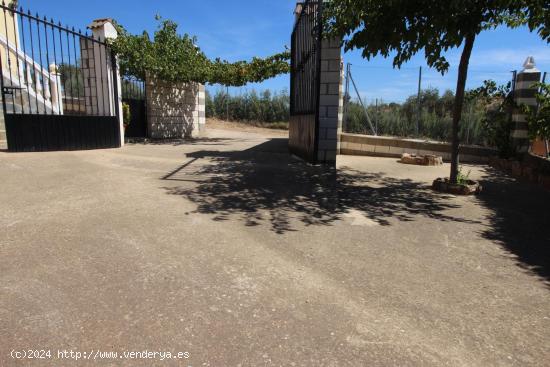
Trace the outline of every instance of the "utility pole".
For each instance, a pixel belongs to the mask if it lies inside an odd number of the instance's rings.
[[[229,95],[228,86],[226,86],[226,121],[229,121]]]
[[[549,143],[548,139],[544,139],[545,155],[546,158],[550,158]],[[547,72],[544,72],[542,78],[541,83],[544,84],[545,84],[546,80]],[[542,90],[539,90],[539,94],[541,91]],[[537,109],[538,111],[538,107],[537,105]]]
[[[421,86],[422,70],[422,66],[420,66],[419,69],[418,85],[417,100],[417,118],[416,131],[417,137],[419,134],[419,130],[421,115]]]
[[[345,86],[344,100],[343,117],[343,124],[344,124],[343,128],[344,132],[348,132],[347,127],[347,117],[349,98],[350,98],[349,93],[349,80],[351,63],[347,63],[346,67]]]
[[[376,114],[375,121],[375,129],[377,133],[378,131],[378,122],[380,115],[378,109],[378,98],[376,98],[375,101],[375,110]]]
[[[244,119],[247,120],[248,120],[248,116],[247,112],[248,108],[248,90],[245,88],[244,108],[245,112],[244,113]]]

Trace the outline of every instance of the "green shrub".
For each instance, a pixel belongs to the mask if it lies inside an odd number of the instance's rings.
[[[457,183],[461,185],[462,185],[468,184],[468,182],[470,179],[469,177],[471,173],[471,171],[470,169],[467,173],[463,173],[462,168],[461,166],[458,171],[457,178]]]
[[[131,119],[130,105],[124,102],[122,104],[123,120],[123,124],[126,126],[130,125]]]
[[[491,146],[496,148],[500,157],[507,158],[512,157],[515,153],[511,135],[514,125],[511,119],[512,111],[515,105],[511,91],[511,83],[498,87],[494,81],[485,81],[483,86],[469,92],[465,99],[476,99],[483,109],[481,117],[481,131],[486,141],[486,145]]]

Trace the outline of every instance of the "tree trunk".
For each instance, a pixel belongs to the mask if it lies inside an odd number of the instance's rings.
[[[457,182],[458,173],[459,140],[459,123],[461,119],[463,103],[464,101],[464,94],[469,61],[475,38],[475,34],[470,34],[465,37],[465,42],[460,61],[458,72],[457,84],[453,110],[452,133],[452,146],[451,165],[450,180],[453,184]]]

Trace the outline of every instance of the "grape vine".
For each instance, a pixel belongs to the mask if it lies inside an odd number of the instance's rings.
[[[291,53],[287,50],[265,58],[254,57],[251,61],[245,61],[229,62],[218,58],[211,60],[204,54],[196,44],[197,38],[188,34],[178,35],[177,30],[178,26],[174,21],[157,18],[160,23],[152,39],[145,30],[141,35],[134,35],[127,32],[121,25],[117,24],[118,37],[110,42],[112,48],[119,60],[121,72],[126,75],[132,75],[144,79],[147,73],[166,81],[181,82],[218,83],[229,86],[241,86],[250,82],[259,82],[290,71],[289,61]]]

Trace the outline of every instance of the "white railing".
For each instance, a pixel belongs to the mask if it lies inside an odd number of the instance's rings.
[[[12,65],[2,68],[4,81],[9,80],[12,87],[17,87],[21,88],[20,92],[22,96],[19,101],[14,98],[15,103],[23,101],[21,109],[27,109],[32,113],[46,113],[63,114],[63,104],[60,75],[55,64],[51,64],[48,69],[45,69],[32,58],[6,39],[3,35],[0,34],[0,44],[2,47],[3,59],[12,64],[13,56],[17,58],[16,65]]]

